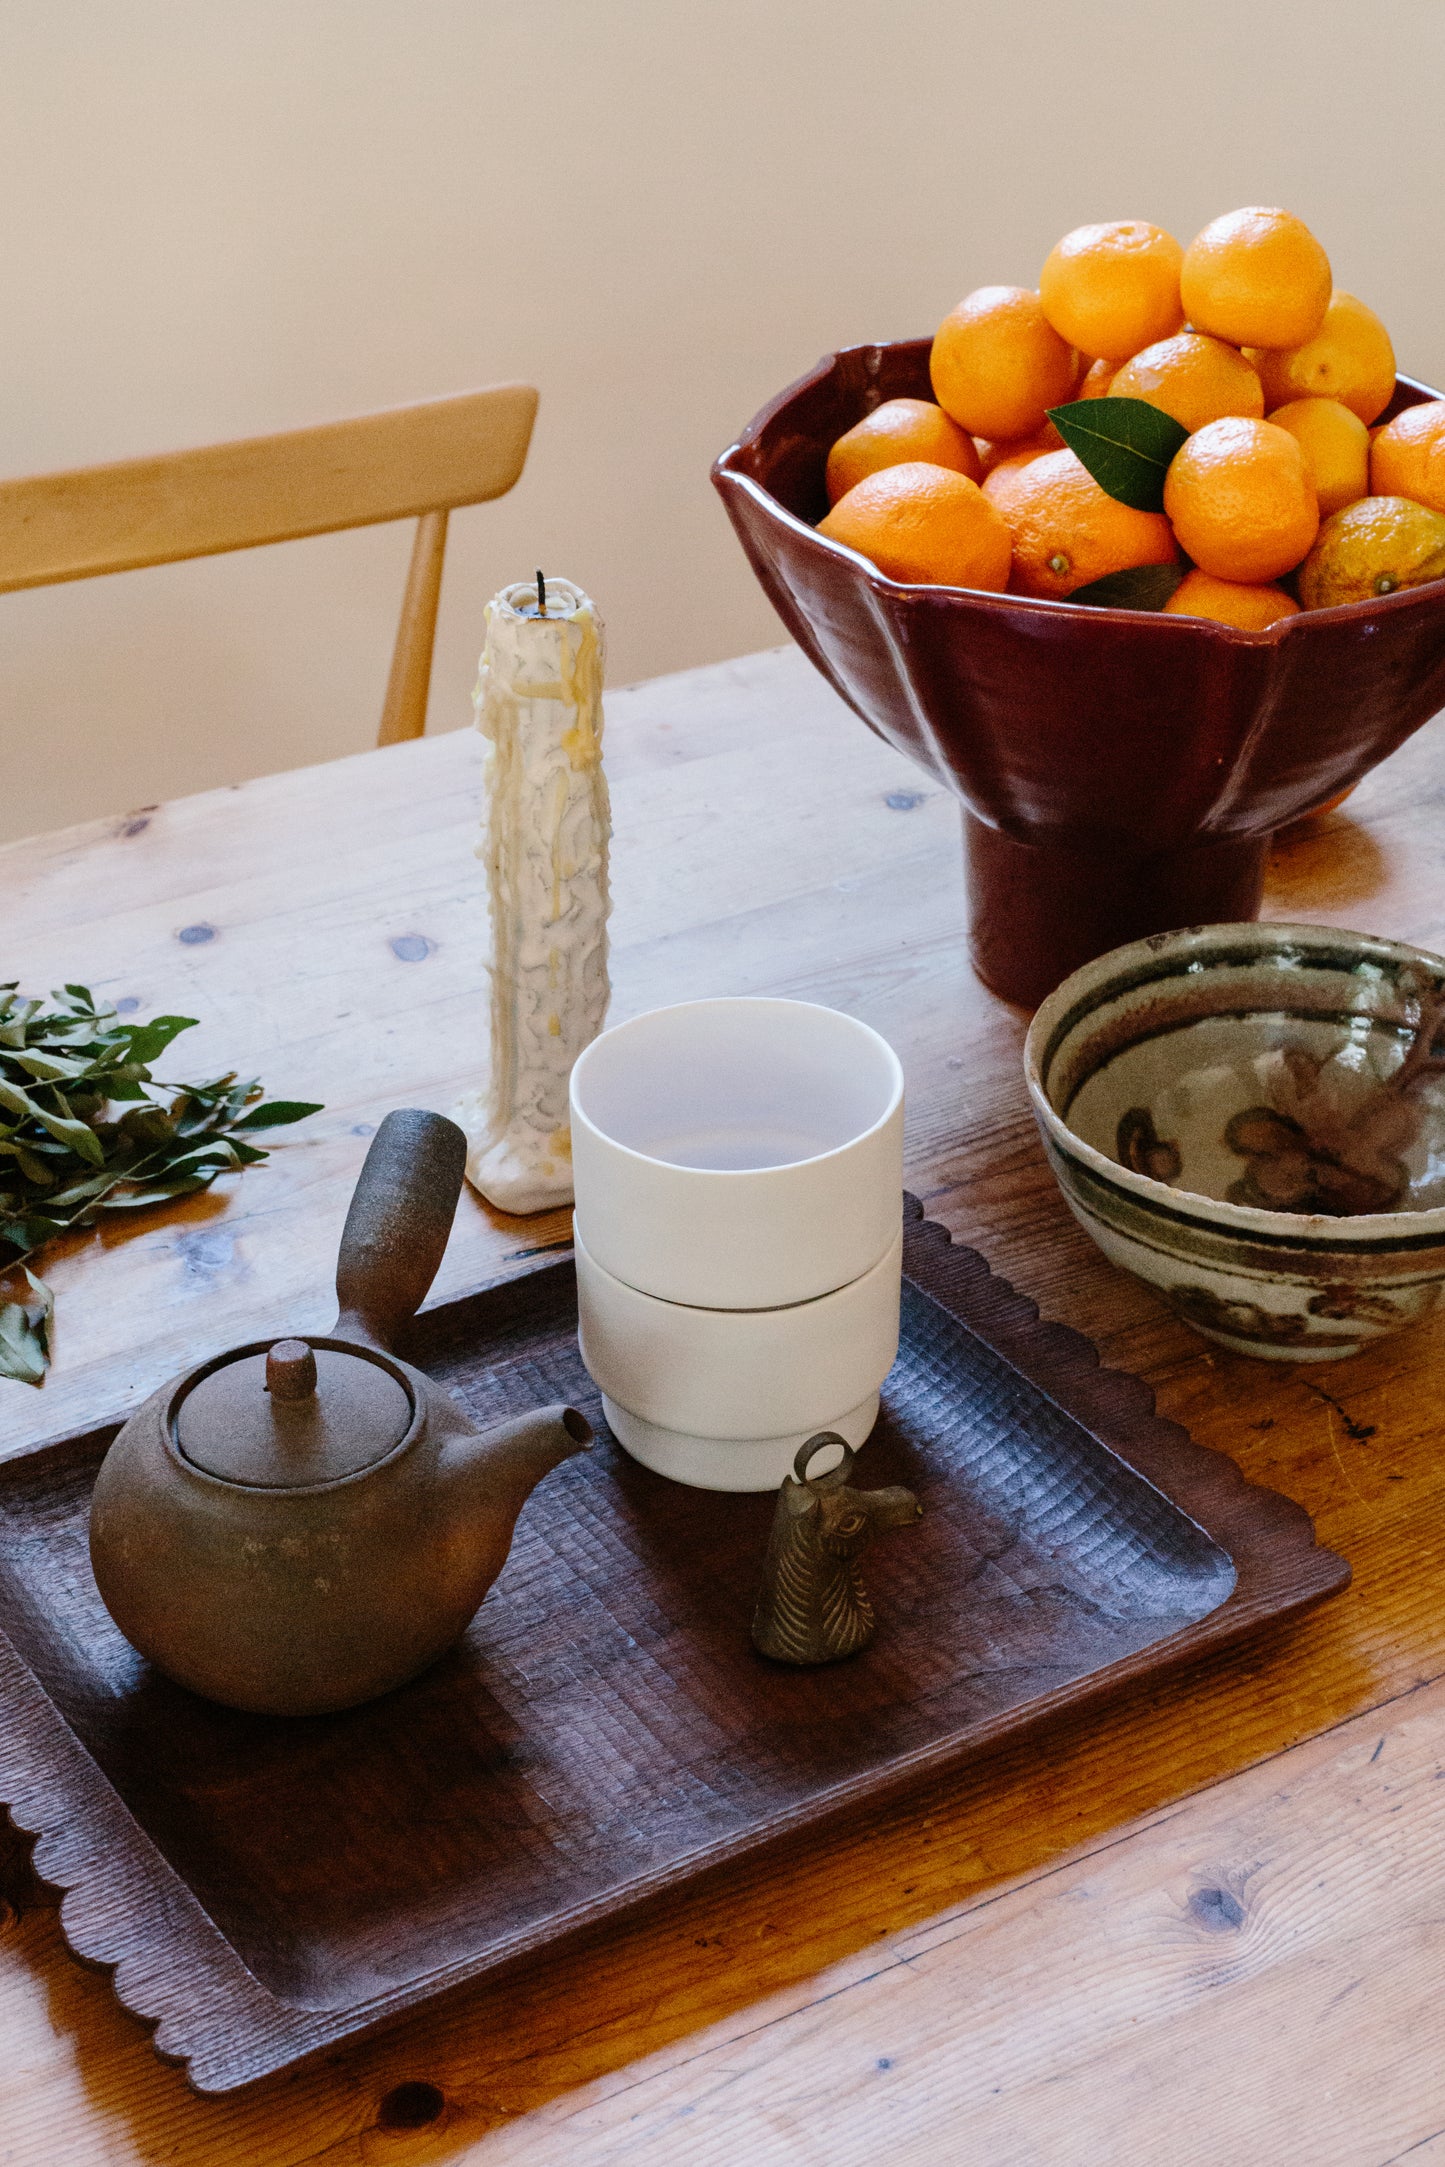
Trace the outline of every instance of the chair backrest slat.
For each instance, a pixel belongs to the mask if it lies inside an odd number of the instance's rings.
[[[508,384],[276,435],[0,483],[0,593],[250,547],[486,501],[510,490],[522,471],[538,401],[532,386]]]

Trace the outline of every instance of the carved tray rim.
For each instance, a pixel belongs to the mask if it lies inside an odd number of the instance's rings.
[[[1096,1670],[841,1779],[830,1788],[514,1933],[478,1954],[349,2005],[309,2008],[285,2002],[256,1978],[134,1816],[4,1633],[0,1630],[0,1706],[10,1719],[0,1732],[0,1798],[15,1828],[34,1839],[33,1865],[43,1880],[62,1891],[61,1933],[76,1959],[109,1971],[117,2000],[149,2028],[159,2056],[182,2065],[192,2088],[207,2096],[228,2093],[386,2023],[469,1981],[490,1977],[542,1950],[798,1832],[938,1775],[1053,1717],[1239,1639],[1262,1624],[1309,1608],[1349,1584],[1350,1566],[1317,1542],[1309,1513],[1279,1492],[1250,1482],[1229,1456],[1197,1443],[1181,1425],[1156,1413],[1153,1388],[1130,1373],[1103,1367],[1094,1344],[1072,1328],[1040,1319],[1037,1306],[905,1197],[905,1275],[1200,1527],[1229,1555],[1238,1576],[1232,1592],[1203,1618]],[[414,1350],[424,1362],[429,1323],[453,1318],[458,1308],[570,1265],[571,1248],[562,1248],[421,1314]],[[25,1450],[0,1464],[0,1476],[43,1456],[85,1454],[117,1426],[102,1425]]]

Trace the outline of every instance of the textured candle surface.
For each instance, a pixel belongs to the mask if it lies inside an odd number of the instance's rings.
[[[602,761],[603,627],[589,598],[569,581],[546,582],[547,616],[537,615],[534,585],[505,588],[488,606],[486,640],[475,699],[478,726],[487,742],[482,855],[487,867],[491,918],[491,1070],[486,1090],[467,1094],[454,1113],[469,1137],[468,1179],[496,1206],[518,1214],[559,1207],[573,1197],[567,1085],[574,1060],[602,1027],[609,996],[607,949],[609,801]]]

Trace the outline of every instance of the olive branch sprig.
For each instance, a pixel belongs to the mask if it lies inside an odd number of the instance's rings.
[[[169,1085],[152,1078],[151,1066],[196,1019],[167,1015],[130,1024],[82,985],[68,984],[45,1001],[19,994],[18,981],[0,982],[0,1270],[23,1265],[30,1298],[0,1299],[0,1375],[39,1385],[48,1366],[53,1296],[24,1262],[59,1235],[96,1224],[102,1213],[158,1204],[203,1189],[223,1173],[239,1171],[269,1155],[247,1140],[247,1133],[294,1123],[322,1109],[311,1102],[264,1100],[261,1084],[230,1072],[205,1083]]]

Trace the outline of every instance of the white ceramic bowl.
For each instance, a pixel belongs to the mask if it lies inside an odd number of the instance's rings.
[[[812,1300],[863,1276],[882,1258],[899,1231],[902,1183],[903,1079],[897,1056],[880,1035],[852,1017],[816,1004],[741,997],[688,1003],[642,1015],[603,1034],[578,1058],[571,1076],[571,1118],[576,1222],[591,1257],[617,1280],[661,1299],[705,1308],[755,1310]]]
[[[730,1491],[775,1489],[790,1470],[797,1448],[819,1430],[834,1429],[854,1446],[863,1444],[876,1418],[879,1391],[898,1349],[902,1240],[901,1225],[882,1259],[850,1285],[803,1303],[757,1310],[720,1310],[670,1303],[630,1287],[603,1268],[576,1235],[579,1341],[584,1364],[603,1395],[609,1424],[627,1451],[658,1472],[697,1487]]]
[[[1273,1359],[1320,1360],[1343,1356],[1431,1311],[1445,1284],[1445,1077],[1428,1069],[1405,1094],[1390,1085],[1421,1022],[1445,993],[1445,959],[1408,945],[1326,927],[1231,923],[1166,934],[1114,950],[1070,976],[1035,1014],[1025,1047],[1026,1078],[1047,1153],[1067,1203],[1108,1257],[1158,1289],[1184,1318],[1206,1335],[1240,1351]],[[1367,1208],[1337,1217],[1341,1204]]]

